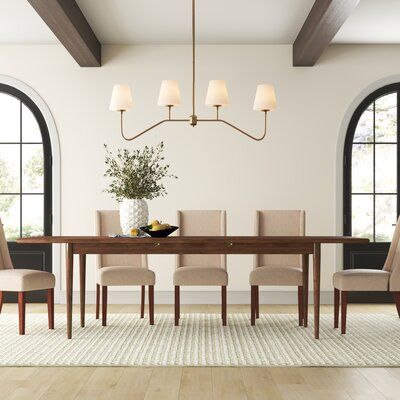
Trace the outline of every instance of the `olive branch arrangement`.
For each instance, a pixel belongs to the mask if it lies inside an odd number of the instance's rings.
[[[104,146],[106,153],[105,162],[106,166],[105,177],[111,179],[111,183],[105,192],[109,193],[115,198],[117,202],[121,202],[125,199],[143,199],[150,200],[167,194],[163,181],[166,178],[170,178],[177,179],[177,177],[169,172],[170,168],[170,164],[165,164],[165,160],[162,154],[164,149],[164,143],[162,142],[155,146],[145,146],[142,150],[138,149],[131,151],[127,149],[118,149],[115,156],[105,143]]]

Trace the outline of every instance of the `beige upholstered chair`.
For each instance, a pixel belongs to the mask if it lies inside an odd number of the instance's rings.
[[[251,296],[251,324],[255,326],[255,321],[259,316],[259,286],[298,286],[298,301],[299,325],[302,325],[305,316],[308,312],[308,263],[303,263],[301,255],[285,254],[286,255],[274,254],[254,255],[254,268],[250,274]],[[265,210],[263,211],[256,211],[255,224],[255,235],[260,236],[303,236],[305,233],[305,212],[300,210]],[[305,271],[306,282],[303,282],[303,267]],[[303,294],[303,286],[305,289]]]
[[[339,320],[339,304],[341,299],[341,333],[346,334],[346,327],[347,305],[348,293],[354,291],[389,291],[393,293],[399,317],[400,317],[400,223],[400,218],[399,216],[385,263],[382,270],[370,269],[350,269],[337,272],[333,275],[334,297],[334,328],[338,328]]]
[[[179,325],[180,313],[180,286],[221,286],[222,301],[221,312],[223,326],[226,325],[226,287],[228,283],[228,274],[226,270],[226,255],[213,255],[191,254],[185,255],[176,255],[176,269],[173,276],[173,280],[175,288],[175,326]],[[218,210],[214,211],[209,210],[205,211],[195,210],[197,211],[178,211],[177,222],[179,229],[178,233],[182,236],[226,236],[226,212]]]
[[[18,292],[19,334],[25,335],[25,304],[26,292],[41,290],[47,290],[48,318],[49,329],[54,329],[54,298],[55,276],[51,273],[43,271],[24,269],[14,269],[10,256],[7,243],[4,232],[2,223],[0,218],[0,311],[1,313],[4,292]]]
[[[102,325],[106,327],[107,317],[107,290],[108,286],[120,286],[137,285],[141,286],[141,318],[144,318],[145,285],[149,285],[149,315],[150,325],[154,325],[154,296],[155,274],[152,270],[148,269],[147,260],[147,255],[138,255],[134,254],[124,255],[109,255],[104,254],[96,256],[96,264],[97,268],[96,277],[96,319],[99,319],[100,287],[102,294]],[[121,234],[119,211],[115,210],[103,210],[101,211],[96,211],[95,219],[96,225],[96,234],[100,236],[106,236],[112,234]],[[131,239],[135,241],[141,239]]]

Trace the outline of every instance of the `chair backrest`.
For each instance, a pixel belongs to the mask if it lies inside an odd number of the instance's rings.
[[[177,216],[177,225],[179,226],[178,235],[183,236],[226,236],[226,212],[221,210],[191,210],[189,211],[178,211]],[[176,255],[176,268],[187,266],[210,267],[214,267],[226,269],[226,255],[206,254],[188,254]]]
[[[6,240],[2,222],[0,217],[0,270],[3,269],[13,269],[13,266],[9,252],[7,242]]]
[[[119,210],[97,210],[95,214],[95,234],[101,236],[107,236],[111,234],[123,234],[120,225]],[[147,268],[147,255],[130,254],[126,255],[120,254],[112,255],[104,254],[96,256],[96,266],[99,268],[110,266],[130,266]],[[131,240],[141,240],[139,238]]]
[[[395,269],[399,268],[400,266],[400,250],[399,246],[400,232],[400,216],[397,221],[395,229],[389,249],[388,254],[383,267],[383,270],[391,272]]]
[[[255,236],[305,236],[305,211],[299,210],[257,210],[255,217]],[[254,266],[255,268],[263,266],[292,266],[301,267],[301,256],[289,254],[281,255],[269,254],[254,255]]]

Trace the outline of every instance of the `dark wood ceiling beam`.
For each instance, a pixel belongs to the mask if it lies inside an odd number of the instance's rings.
[[[28,0],[31,5],[77,62],[82,67],[97,67],[101,66],[101,45],[75,0]]]
[[[316,0],[293,45],[293,66],[313,66],[317,61],[324,50],[330,43],[343,24],[359,2],[359,0]]]

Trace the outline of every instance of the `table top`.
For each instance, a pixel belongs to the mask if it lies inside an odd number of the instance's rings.
[[[98,236],[42,236],[38,237],[33,237],[17,239],[17,243],[42,244],[55,244],[59,243],[74,244],[133,244],[137,243],[148,244],[155,244],[160,243],[167,245],[213,243],[238,243],[242,244],[293,243],[305,244],[306,243],[334,244],[357,243],[369,243],[369,239],[349,236],[172,236],[164,238],[140,237],[120,237]]]

